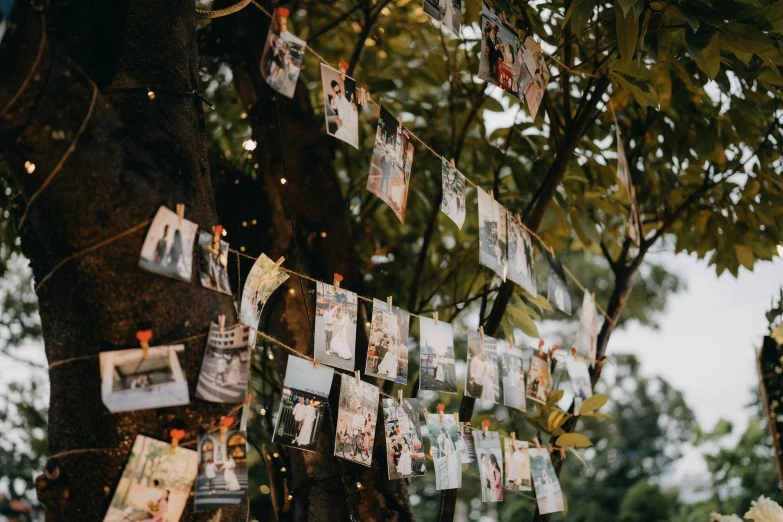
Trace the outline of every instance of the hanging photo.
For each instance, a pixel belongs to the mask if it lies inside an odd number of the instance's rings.
[[[462,461],[457,449],[458,435],[459,430],[453,415],[447,414],[430,413],[425,416],[427,422],[428,434],[430,441],[431,451],[435,472],[436,490],[455,489],[460,488],[462,484]]]
[[[498,404],[500,391],[498,365],[498,340],[487,336],[482,340],[480,334],[474,331],[468,331],[467,373],[464,395]]]
[[[629,237],[634,243],[638,244],[640,239],[643,235],[641,227],[641,213],[636,195],[635,187],[632,182],[629,165],[625,151],[620,129],[615,115],[615,122],[617,145],[617,176],[627,193],[630,203],[630,211],[628,223],[629,231]]]
[[[460,423],[459,425],[457,443],[457,451],[460,457],[463,472],[468,470],[470,464],[477,462],[475,447],[472,431],[473,431],[470,427],[470,423]]]
[[[241,323],[250,327],[249,346],[255,347],[256,333],[263,307],[273,292],[289,278],[288,274],[265,255],[261,254],[252,267],[245,281],[239,311],[239,318]]]
[[[497,502],[503,500],[503,459],[499,433],[494,431],[487,431],[485,436],[483,431],[478,430],[474,433],[474,437],[480,473],[482,500],[484,502]]]
[[[526,397],[534,401],[542,404],[546,404],[547,391],[550,379],[550,364],[547,355],[535,350],[531,358],[531,364],[528,375],[526,393]]]
[[[534,298],[537,294],[537,290],[534,266],[534,251],[532,241],[529,234],[516,217],[507,212],[508,238],[508,265],[507,278],[524,289]]]
[[[559,260],[555,257],[548,254],[546,256],[549,269],[548,274],[548,283],[547,298],[550,303],[565,313],[571,316],[571,299],[567,287],[564,269]]]
[[[419,317],[420,333],[420,389],[448,393],[457,393],[453,330],[451,324],[440,321],[436,324],[434,320],[424,317]]]
[[[535,120],[538,111],[546,91],[550,76],[549,68],[546,64],[540,45],[531,37],[525,39],[525,49],[523,59],[530,77],[530,79],[524,90],[524,96],[529,108],[531,117]]]
[[[139,265],[142,269],[165,276],[184,281],[190,283],[192,276],[192,267],[193,251],[196,233],[198,228],[196,224],[185,219],[180,219],[176,213],[162,205],[158,210],[147,234],[141,250]]]
[[[413,476],[421,476],[426,474],[425,456],[422,445],[422,439],[417,402],[416,398],[404,398],[402,404],[398,399],[386,398],[381,400],[384,414],[388,476],[390,480],[407,478]]]
[[[562,512],[564,508],[564,501],[562,491],[548,451],[544,448],[529,448],[531,472],[539,511],[542,514],[546,514],[558,512]]]
[[[367,185],[367,190],[376,195],[390,207],[401,222],[404,222],[414,149],[412,138],[409,132],[389,111],[381,107],[375,142]]]
[[[357,319],[357,294],[322,282],[317,282],[316,319],[315,323],[314,348],[314,361],[338,368],[353,371],[355,366],[355,350]]]
[[[502,352],[503,395],[503,401],[506,406],[514,408],[521,411],[526,411],[525,386],[525,382],[523,364],[523,351],[519,348],[505,343]]]
[[[529,451],[529,442],[505,439],[504,444],[506,468],[505,485],[505,490],[523,492],[532,490],[532,484]]]
[[[393,305],[390,310],[387,302],[374,299],[372,316],[369,337],[369,344],[365,372],[366,374],[403,384],[407,384],[408,362],[408,349],[406,345],[408,336],[410,313]]]
[[[507,235],[506,212],[504,208],[479,187],[478,192],[479,234],[479,263],[493,270],[505,282],[508,268],[507,259]]]
[[[198,465],[196,451],[178,446],[172,451],[169,443],[154,439],[141,435],[137,435],[103,521],[103,522],[154,521],[178,522],[189,500],[190,491],[197,474]]]
[[[451,219],[460,230],[463,226],[466,215],[465,190],[465,176],[452,166],[450,162],[443,158],[442,161],[442,189],[443,195],[441,203],[441,211]]]
[[[211,323],[207,342],[196,391],[196,397],[207,401],[221,403],[237,403],[245,401],[246,397],[250,358],[250,352],[248,343],[250,330],[247,326],[237,325],[225,329],[222,334],[217,324]]]
[[[574,395],[582,401],[592,396],[592,386],[587,363],[584,359],[569,355],[566,358],[566,365]]]
[[[462,0],[424,0],[423,5],[424,12],[434,19],[442,23],[444,27],[456,36],[460,36],[461,18],[461,8]]]
[[[482,41],[478,75],[479,79],[486,81],[501,88],[518,98],[522,99],[523,86],[526,80],[522,46],[516,29],[506,22],[504,12],[497,12],[486,3],[482,1],[480,24],[482,31]]]
[[[247,436],[240,426],[234,425],[225,433],[206,433],[199,439],[198,454],[198,475],[196,481],[194,504],[194,511],[199,511],[243,504],[247,502],[248,483]]]
[[[101,390],[102,400],[111,413],[185,405],[189,403],[188,383],[181,366],[181,359],[184,354],[184,345],[150,347],[147,351],[146,359],[142,348],[101,352],[99,356],[101,371]]]
[[[210,232],[204,231],[200,231],[198,237],[199,269],[200,277],[200,281],[203,287],[229,295],[231,295],[228,272],[227,268],[229,247],[228,241],[218,240],[218,245],[215,245],[213,236]]]
[[[380,396],[378,387],[349,375],[342,375],[337,422],[335,437],[335,456],[367,466],[371,466],[377,419],[378,405]]]
[[[287,25],[289,10],[285,8],[277,8],[272,18],[269,31],[262,55],[260,68],[262,76],[271,88],[289,98],[293,97],[300,72],[306,46],[306,42],[298,38],[287,30]]]
[[[346,75],[341,79],[338,71],[322,63],[321,68],[322,85],[325,104],[325,113],[327,134],[358,148],[358,126],[359,110],[355,80]]]
[[[580,316],[580,323],[574,344],[578,352],[588,358],[591,362],[595,362],[597,347],[598,325],[598,315],[595,300],[595,295],[585,290]]]
[[[289,354],[280,405],[272,439],[274,443],[284,445],[311,452],[315,451],[321,427],[327,414],[328,399],[334,373],[334,369],[324,366],[315,367],[314,362]]]

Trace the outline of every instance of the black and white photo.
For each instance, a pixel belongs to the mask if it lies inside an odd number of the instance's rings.
[[[534,448],[529,448],[531,472],[539,513],[547,514],[564,511],[564,501],[562,492],[557,475],[552,464],[548,450],[545,448]]]
[[[264,254],[261,254],[256,260],[246,278],[239,307],[239,318],[242,324],[251,327],[249,342],[250,347],[255,347],[256,332],[264,305],[275,290],[289,279],[289,275]]]
[[[479,263],[493,270],[505,282],[508,268],[507,255],[507,234],[506,211],[498,202],[487,193],[479,188],[478,193],[479,244]]]
[[[529,451],[529,445],[527,441],[523,441],[504,439],[504,457],[506,466],[505,481],[505,489],[512,491],[523,492],[532,490],[532,484]]]
[[[247,502],[248,484],[247,438],[246,432],[239,430],[238,422],[225,433],[206,433],[200,438],[197,450],[199,463],[194,498],[194,511],[199,511],[243,504]]]
[[[407,205],[407,198],[414,152],[414,147],[411,135],[407,129],[385,108],[381,107],[367,185],[367,190],[376,195],[388,205],[403,224]]]
[[[541,404],[545,404],[550,380],[550,363],[547,355],[539,351],[535,351],[532,356],[527,382],[526,393],[526,397]]]
[[[546,255],[548,266],[548,279],[547,300],[554,306],[566,314],[571,315],[571,300],[566,281],[565,273],[561,263],[557,258],[547,253]]]
[[[306,46],[306,42],[289,32],[287,27],[289,10],[285,8],[277,8],[270,24],[270,28],[262,55],[260,68],[262,76],[272,89],[289,98],[293,97],[300,72]]]
[[[503,500],[504,487],[503,480],[503,455],[500,443],[499,433],[494,431],[487,431],[486,436],[484,431],[475,431],[474,438],[480,474],[482,502],[498,502]]]
[[[460,488],[462,484],[462,460],[457,448],[459,428],[456,423],[454,416],[450,414],[429,413],[426,417],[432,457],[435,470],[436,490],[455,489]]]
[[[588,368],[588,364],[586,360],[575,355],[570,355],[566,357],[566,365],[573,392],[575,397],[583,401],[592,396],[592,387]]]
[[[316,282],[317,291],[314,348],[315,361],[335,367],[353,371],[355,366],[355,350],[358,308],[357,294],[322,282]]]
[[[192,270],[193,252],[197,228],[196,224],[183,218],[179,218],[177,214],[164,206],[160,206],[149,229],[141,250],[139,265],[142,269],[179,280],[190,282],[192,277]]]
[[[594,364],[595,362],[597,347],[598,325],[598,315],[595,300],[595,294],[585,290],[580,315],[580,323],[578,328],[574,345],[578,352]]]
[[[440,22],[443,26],[456,36],[460,36],[461,18],[461,14],[462,0],[423,0],[423,11],[435,20]]]
[[[369,467],[372,463],[372,458],[380,393],[378,386],[357,379],[351,375],[342,375],[338,411],[334,455]]]
[[[450,162],[443,158],[442,161],[442,188],[443,196],[441,202],[441,211],[446,215],[461,229],[464,223],[466,215],[465,188],[466,183],[464,175],[455,168]]]
[[[470,423],[460,423],[459,426],[456,445],[458,454],[459,454],[463,472],[468,470],[470,463],[477,463],[475,446],[473,436],[473,431],[470,426]]]
[[[499,403],[500,387],[498,364],[498,340],[487,336],[482,338],[478,332],[468,330],[467,376],[466,374],[465,396],[471,397],[494,403]]]
[[[455,359],[453,330],[451,324],[441,321],[436,322],[432,319],[424,317],[419,317],[420,335],[420,389],[449,393],[457,393]]]
[[[479,79],[486,81],[501,88],[522,100],[524,87],[528,77],[523,57],[523,48],[516,28],[510,25],[505,13],[496,11],[486,2],[482,1],[480,23],[482,40],[478,74]]]
[[[370,326],[368,352],[365,370],[365,374],[403,384],[407,384],[408,362],[408,346],[407,348],[410,313],[392,305],[390,309],[387,302],[374,299],[372,315]]]
[[[526,411],[525,384],[523,361],[523,352],[520,348],[504,343],[502,354],[503,398],[503,403],[507,406],[522,411]]]
[[[200,281],[203,287],[229,295],[231,294],[228,272],[228,258],[229,246],[228,242],[219,239],[215,242],[212,234],[206,231],[201,231],[198,235],[198,247],[199,269]]]
[[[321,76],[325,107],[327,134],[358,148],[358,131],[359,107],[357,97],[356,83],[354,79],[346,75],[341,79],[340,72],[322,63],[321,68]]]
[[[534,266],[534,250],[531,237],[516,216],[512,216],[511,212],[507,213],[508,237],[508,263],[507,278],[524,289],[534,298],[537,294],[537,290]]]
[[[426,474],[425,454],[423,450],[417,398],[404,398],[402,402],[394,398],[383,398],[382,403],[384,418],[388,475],[390,480],[401,479],[416,476],[421,476]]]
[[[248,327],[240,324],[225,328],[222,333],[217,324],[211,323],[207,342],[196,391],[196,397],[210,402],[227,403],[236,403],[243,402],[246,398],[250,359],[249,340],[250,331]]]

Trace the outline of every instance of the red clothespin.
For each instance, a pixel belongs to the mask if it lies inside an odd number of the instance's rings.
[[[440,403],[437,405],[437,409],[439,416],[440,421],[442,424],[444,420],[444,416],[445,404],[441,403]]]
[[[438,324],[438,313],[439,312],[435,311],[433,313],[433,318],[435,326],[439,325]]]
[[[489,419],[484,419],[482,422],[482,428],[483,436],[486,438],[488,435],[488,430],[490,423]]]
[[[346,71],[348,70],[349,66],[348,62],[342,59],[340,59],[339,64],[339,69],[340,79],[341,81],[345,81]]]
[[[218,316],[218,320],[219,334],[223,334],[224,332],[226,316],[222,314]]]
[[[553,359],[556,352],[559,348],[559,344],[555,344],[550,352],[550,359]]]
[[[334,279],[333,284],[335,293],[337,293],[337,291],[340,287],[340,284],[343,279],[343,276],[338,273],[334,273]]]
[[[218,256],[220,253],[220,237],[222,233],[223,229],[223,225],[217,225],[212,228],[212,235],[213,233],[212,242],[212,251],[213,255]]]
[[[287,18],[289,17],[290,13],[289,9],[282,7],[277,9],[278,18],[280,25],[280,32],[287,32]]]
[[[575,347],[571,347],[570,351],[574,359],[578,359],[577,355],[577,351]]]
[[[143,350],[142,355],[142,359],[145,360],[148,358],[149,343],[153,337],[153,333],[151,329],[145,330],[138,330],[136,333],[136,337],[140,344],[141,349]]]
[[[176,212],[178,219],[178,223],[177,228],[180,228],[182,224],[182,220],[184,219],[185,209],[185,205],[181,203],[180,203],[176,205]]]
[[[251,391],[248,396],[247,403],[249,405],[251,405],[254,397],[254,395]]]
[[[538,347],[537,352],[542,353],[542,350],[545,343],[544,340],[540,340],[539,343]]]
[[[169,451],[169,454],[173,454],[175,453],[180,441],[185,437],[186,432],[182,429],[173,428],[169,430],[169,434],[171,438],[171,443]]]
[[[226,434],[228,430],[234,423],[235,419],[231,416],[221,416],[219,431],[220,435],[220,440],[221,442],[225,440]]]

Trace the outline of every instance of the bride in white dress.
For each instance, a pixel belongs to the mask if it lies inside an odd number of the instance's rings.
[[[494,370],[491,364],[485,364],[482,382],[483,386],[480,399],[493,402],[496,402],[494,374]]]
[[[440,382],[445,382],[445,364],[442,355],[436,355],[436,365],[437,365],[436,369],[435,380],[442,381]]]
[[[241,379],[240,372],[241,364],[239,356],[234,355],[231,360],[228,367],[228,374],[226,378],[226,385],[235,385],[239,384]]]
[[[316,417],[316,411],[311,402],[306,405],[302,413],[302,419],[303,423],[295,442],[301,446],[306,446],[311,444],[312,435],[314,422]]]
[[[407,442],[404,441],[398,464],[396,468],[399,473],[404,476],[410,475],[412,474],[411,451],[409,446]]]
[[[351,359],[353,355],[350,350],[347,339],[347,335],[349,320],[348,313],[343,310],[340,313],[340,317],[336,326],[338,334],[332,340],[330,347],[334,354],[344,359]]]
[[[384,374],[396,380],[397,375],[398,361],[397,348],[396,343],[390,346],[383,358],[382,361],[378,367],[378,374]]]
[[[225,489],[228,491],[237,491],[241,489],[241,488],[234,470],[236,468],[236,464],[233,457],[229,456],[229,459],[223,464],[223,468],[225,481]]]

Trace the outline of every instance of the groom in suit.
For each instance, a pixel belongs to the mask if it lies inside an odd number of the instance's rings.
[[[331,349],[331,345],[333,330],[337,320],[335,313],[337,306],[332,307],[330,306],[324,314],[323,316],[325,327],[324,325],[325,335],[325,351],[327,355],[331,355],[333,353]]]
[[[381,173],[380,193],[385,196],[389,197],[389,186],[390,176],[391,162],[388,150],[384,144],[384,157],[382,157],[380,161]]]

